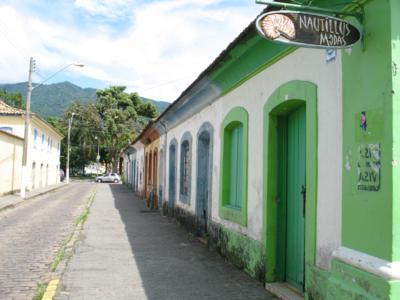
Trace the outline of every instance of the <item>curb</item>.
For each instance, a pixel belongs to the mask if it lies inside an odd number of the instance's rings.
[[[65,246],[64,250],[65,252],[64,256],[61,260],[56,267],[54,271],[52,271],[53,275],[53,279],[49,283],[45,293],[43,296],[42,300],[52,300],[56,294],[58,289],[60,285],[60,280],[63,276],[69,262],[69,261],[73,254],[75,247],[83,228],[85,221],[77,223],[74,229],[70,236],[70,240],[68,242]],[[97,187],[94,187],[84,208],[83,212],[91,207],[97,192]]]
[[[25,203],[25,201],[34,199],[35,198],[42,196],[46,194],[62,188],[68,186],[67,184],[63,184],[42,192],[20,200],[15,203],[7,205],[3,207],[0,207],[0,212],[8,209],[17,207],[23,203]]]

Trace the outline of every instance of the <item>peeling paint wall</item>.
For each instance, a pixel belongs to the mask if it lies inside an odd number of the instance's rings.
[[[315,83],[318,87],[318,151],[319,155],[318,172],[318,215],[317,238],[317,265],[328,270],[331,252],[340,245],[341,223],[341,162],[342,152],[341,147],[342,131],[341,86],[341,61],[339,52],[335,62],[325,63],[325,50],[299,49],[258,74],[198,113],[168,131],[168,144],[174,139],[181,141],[183,134],[188,130],[194,138],[203,122],[210,122],[214,128],[213,166],[212,171],[212,221],[223,226],[227,229],[243,234],[257,241],[262,241],[263,183],[262,157],[263,147],[261,142],[263,131],[263,113],[262,108],[269,96],[279,86],[292,80],[306,80]],[[243,106],[249,113],[248,207],[248,225],[245,227],[220,218],[218,211],[219,200],[220,174],[219,166],[221,151],[221,123],[226,114],[236,106]],[[181,203],[178,199],[175,205],[195,215],[196,175],[197,148],[191,150],[192,160],[192,188],[190,204]],[[180,144],[177,148],[177,191],[179,191],[180,173]],[[195,147],[197,142],[193,142],[191,146]]]

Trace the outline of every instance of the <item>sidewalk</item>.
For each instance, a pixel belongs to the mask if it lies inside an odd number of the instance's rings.
[[[36,189],[32,191],[27,192],[26,195],[25,199],[20,198],[20,193],[10,194],[11,195],[0,196],[0,211],[9,208],[13,207],[25,201],[42,195],[52,191],[60,188],[67,185],[64,183],[60,183]]]
[[[123,185],[99,184],[96,196],[74,254],[62,278],[56,299],[62,300],[71,299],[155,299],[231,299],[274,299],[260,284],[232,265],[226,262],[215,252],[209,250],[173,219],[160,216],[158,212],[151,212],[146,208],[145,203],[137,198]]]

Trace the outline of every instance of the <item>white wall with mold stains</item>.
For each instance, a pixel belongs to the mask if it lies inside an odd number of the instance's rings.
[[[310,81],[317,85],[318,95],[318,181],[317,226],[317,254],[316,261],[318,266],[324,269],[329,269],[331,254],[341,244],[342,152],[342,96],[341,53],[338,51],[336,60],[326,63],[326,52],[322,50],[301,48],[261,72],[198,113],[169,130],[167,134],[167,158],[166,167],[169,168],[169,144],[174,137],[178,142],[177,153],[177,194],[176,205],[193,213],[195,213],[197,133],[201,125],[205,122],[210,122],[214,128],[213,166],[212,175],[212,220],[228,228],[242,233],[258,241],[262,241],[263,211],[263,123],[263,108],[268,98],[278,87],[292,80],[299,80]],[[238,106],[242,106],[248,111],[249,115],[248,200],[248,223],[246,227],[221,219],[218,213],[219,201],[220,159],[221,133],[220,126],[224,118],[231,109]],[[193,138],[192,147],[192,156],[191,197],[189,205],[179,202],[179,194],[180,142],[183,135],[186,131],[190,132]],[[168,175],[166,181],[165,195],[168,195]]]

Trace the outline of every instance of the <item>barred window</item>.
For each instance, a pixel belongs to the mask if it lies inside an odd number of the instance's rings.
[[[190,166],[191,162],[190,159],[189,142],[185,140],[182,144],[182,165],[183,169],[182,171],[181,186],[182,186],[181,190],[181,194],[186,195],[188,195],[189,191],[190,179]]]
[[[191,188],[191,167],[192,163],[191,158],[191,144],[192,138],[191,133],[187,132],[183,135],[180,150],[180,201],[189,204],[190,200]]]

